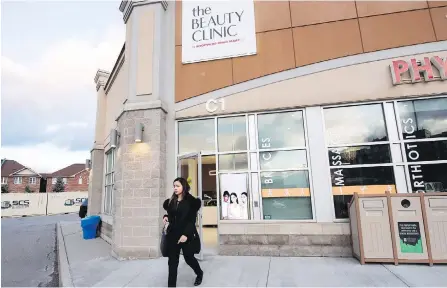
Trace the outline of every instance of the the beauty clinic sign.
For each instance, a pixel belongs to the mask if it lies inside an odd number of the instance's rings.
[[[254,5],[253,0],[234,0],[212,1],[202,1],[182,0],[182,63],[190,63],[250,55],[256,54],[256,37],[255,28]]]

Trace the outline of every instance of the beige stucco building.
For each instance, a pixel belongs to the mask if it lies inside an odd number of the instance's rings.
[[[360,1],[343,2],[255,1],[254,7],[257,54],[182,65],[182,1],[122,1],[120,7],[126,27],[126,41],[111,72],[98,70],[95,79],[98,98],[95,140],[91,155],[91,177],[89,191],[89,214],[100,214],[103,220],[102,237],[112,245],[112,254],[119,258],[160,257],[159,244],[163,212],[162,203],[172,192],[172,181],[178,175],[189,179],[194,194],[201,197],[204,203],[198,223],[201,228],[203,252],[229,255],[320,256],[352,256],[347,206],[354,193],[408,193],[426,191],[447,191],[447,20],[447,1],[372,2]]]

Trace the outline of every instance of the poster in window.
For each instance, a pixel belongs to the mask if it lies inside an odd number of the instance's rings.
[[[221,213],[221,219],[226,220],[248,220],[250,215],[249,204],[249,197],[247,181],[247,174],[222,174],[220,175]]]
[[[398,231],[400,242],[400,249],[401,253],[423,253],[423,249],[422,242],[420,227],[418,222],[398,222]]]

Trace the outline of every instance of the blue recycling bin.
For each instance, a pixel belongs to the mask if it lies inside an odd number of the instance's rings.
[[[87,240],[88,239],[92,239],[96,238],[97,227],[98,227],[100,220],[100,216],[96,215],[92,215],[81,219],[81,225],[83,232],[83,239]]]

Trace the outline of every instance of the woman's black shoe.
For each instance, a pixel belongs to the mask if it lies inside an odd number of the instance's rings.
[[[198,275],[197,276],[194,283],[194,286],[198,286],[201,285],[203,278],[203,271],[202,274]]]

